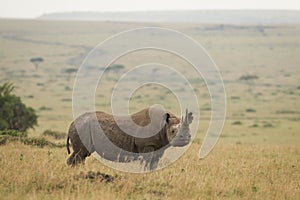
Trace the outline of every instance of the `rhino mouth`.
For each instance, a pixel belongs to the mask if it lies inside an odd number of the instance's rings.
[[[183,138],[177,138],[179,139],[175,138],[173,139],[170,144],[172,145],[170,146],[178,147],[182,147],[188,145],[190,143],[191,139],[190,137],[187,137]]]

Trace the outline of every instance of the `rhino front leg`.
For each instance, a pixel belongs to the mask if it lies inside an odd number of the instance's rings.
[[[153,157],[149,165],[149,167],[150,171],[155,170],[157,167],[159,162],[159,158],[157,158]]]
[[[154,147],[150,146],[148,146],[143,149],[142,153],[146,153],[148,154],[144,154],[143,158],[144,166],[144,170],[149,170],[151,171],[156,169],[159,161],[159,156],[158,158],[155,154],[155,150]]]

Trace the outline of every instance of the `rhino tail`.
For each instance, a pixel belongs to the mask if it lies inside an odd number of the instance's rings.
[[[69,140],[70,142],[70,137],[68,135],[66,145],[66,147],[69,155],[70,153],[70,146],[69,148],[70,145]]]

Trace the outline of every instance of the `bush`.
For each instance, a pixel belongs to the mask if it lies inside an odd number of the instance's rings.
[[[256,112],[256,110],[251,108],[249,108],[245,110],[247,111],[245,112],[253,112],[251,113]]]
[[[28,145],[42,148],[46,146],[51,147],[56,147],[60,148],[65,147],[65,143],[62,144],[58,143],[54,143],[50,141],[43,137],[27,137],[27,133],[26,132],[22,132],[15,130],[7,130],[3,131],[0,131],[0,145],[4,145],[8,142],[14,142],[18,141],[26,145]],[[66,135],[63,133],[58,133],[53,131],[47,130],[42,134],[47,135],[51,135],[51,133],[53,137],[64,138]]]
[[[30,107],[26,107],[26,105],[21,101],[20,97],[11,94],[12,90],[13,92],[14,86],[10,83],[6,83],[0,86],[0,130],[18,130],[22,132],[27,130],[29,128],[33,128],[33,126],[37,125],[37,116],[34,109]]]
[[[52,146],[53,144],[45,139],[46,138],[25,138],[21,140],[25,145],[38,146],[36,147]]]
[[[257,75],[253,75],[247,74],[249,75],[244,75],[239,78],[239,80],[243,80],[247,81],[251,80],[258,79],[258,76]]]
[[[52,108],[44,106],[42,106],[38,109],[41,111],[48,111],[52,110]]]
[[[266,128],[273,128],[275,126],[271,123],[264,123],[263,127]]]
[[[27,133],[26,132],[22,132],[15,130],[3,130],[5,131],[0,131],[0,136],[7,135],[14,137],[27,137]]]
[[[230,98],[234,100],[239,100],[241,98],[238,96],[231,96]]]
[[[258,124],[254,124],[248,127],[252,128],[256,128],[260,126]]]
[[[231,124],[234,125],[242,125],[242,122],[240,121],[235,121]]]

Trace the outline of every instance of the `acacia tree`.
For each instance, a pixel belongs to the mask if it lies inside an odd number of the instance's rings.
[[[2,85],[0,85],[0,130],[9,130],[13,129],[14,130],[25,131],[30,128],[33,128],[36,124],[37,126],[37,116],[34,109],[25,105],[18,96],[11,94],[11,93],[14,89],[14,87],[12,83],[5,83]]]
[[[76,73],[77,71],[77,69],[75,68],[68,68],[63,71],[68,74],[67,79],[67,81],[69,81],[71,77],[72,73]]]
[[[250,92],[252,92],[252,88],[254,85],[254,81],[259,78],[257,77],[259,76],[255,75],[247,74],[249,75],[244,75],[239,78],[239,80],[244,81],[245,81],[248,86],[248,92],[252,93]]]
[[[30,61],[31,62],[34,64],[35,68],[35,70],[37,70],[39,65],[39,63],[43,62],[45,60],[41,57],[33,57],[35,58],[31,58]]]

